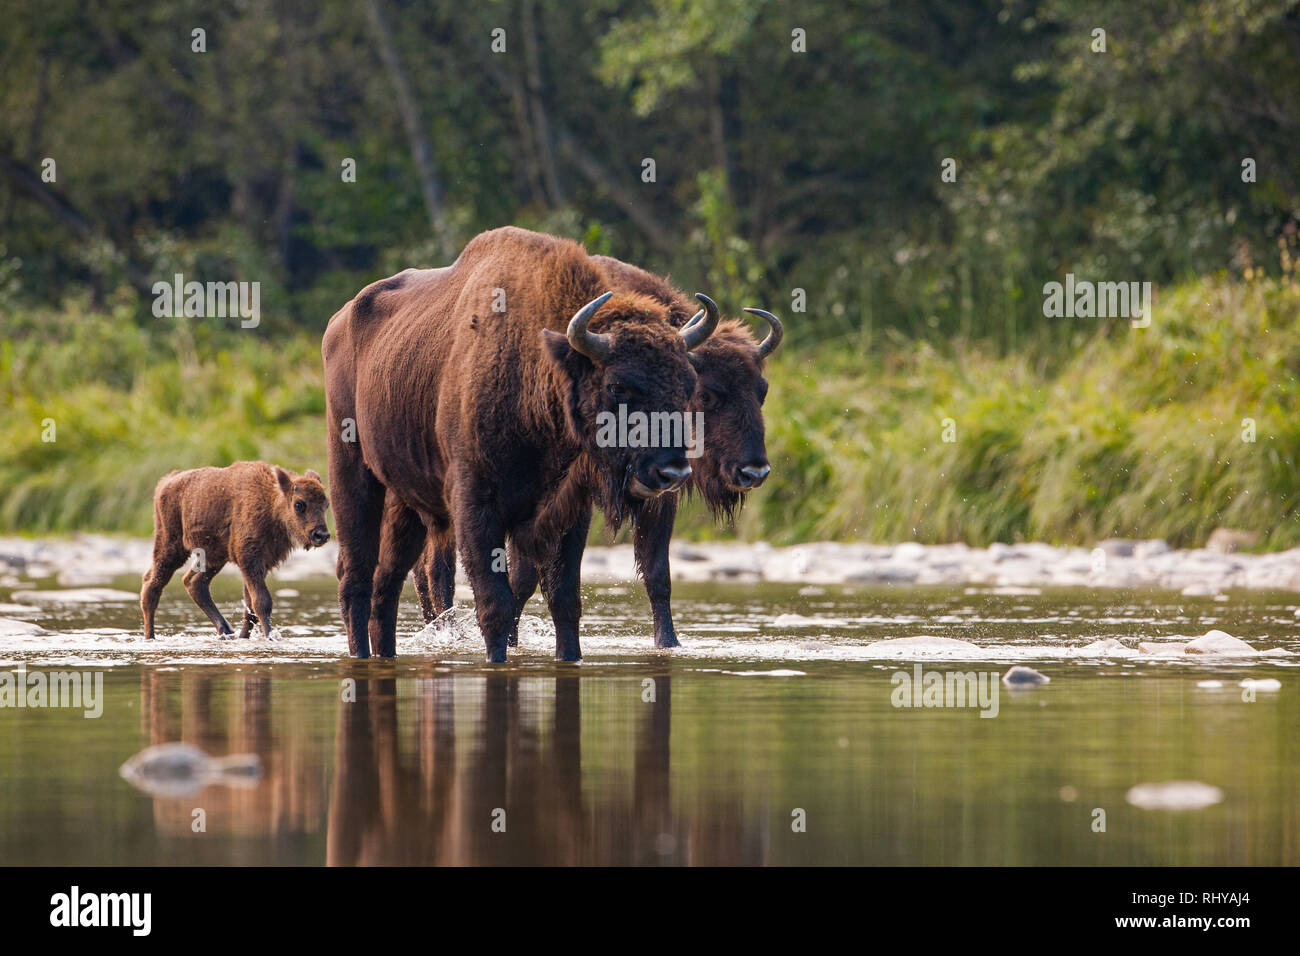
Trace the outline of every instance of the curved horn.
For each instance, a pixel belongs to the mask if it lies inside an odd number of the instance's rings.
[[[704,308],[694,316],[679,332],[684,340],[688,351],[697,347],[710,337],[716,328],[720,317],[718,307],[709,297],[701,293],[696,293],[696,298],[700,300]]]
[[[566,336],[571,347],[576,351],[595,361],[603,361],[608,358],[610,350],[610,335],[590,332],[587,327],[593,316],[606,301],[614,294],[610,290],[588,303],[575,313],[568,326]]]
[[[759,357],[763,358],[772,354],[779,346],[783,337],[783,327],[781,321],[773,314],[764,310],[753,308],[746,308],[742,311],[762,317],[769,325],[771,330],[759,346]]]

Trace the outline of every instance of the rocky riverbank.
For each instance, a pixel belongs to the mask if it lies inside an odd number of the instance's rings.
[[[1300,590],[1300,549],[1265,554],[1227,553],[1205,549],[1175,550],[1159,541],[1107,541],[1094,548],[1065,548],[1033,543],[974,548],[961,544],[927,546],[912,541],[890,546],[823,542],[784,547],[740,542],[676,543],[670,552],[673,578],[679,581],[789,582],[811,585],[896,584],[1037,588],[1061,586],[1168,589],[1191,595],[1213,595],[1232,588]],[[81,534],[66,538],[0,538],[0,587],[17,588],[48,581],[62,588],[99,587],[127,575],[139,575],[149,563],[150,541]],[[589,547],[584,558],[583,581],[590,584],[626,583],[636,578],[631,546]],[[272,576],[281,582],[334,574],[336,551],[333,544],[310,552],[295,552]]]

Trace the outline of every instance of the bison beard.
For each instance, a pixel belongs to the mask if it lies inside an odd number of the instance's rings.
[[[576,243],[509,227],[482,234],[468,244],[456,262],[444,269],[410,270],[369,286],[331,319],[323,341],[329,438],[330,482],[336,516],[340,605],[354,656],[395,654],[396,609],[404,579],[430,536],[443,552],[459,550],[469,575],[489,660],[501,661],[517,616],[516,599],[506,575],[494,570],[507,541],[536,571],[556,626],[556,658],[580,658],[578,576],[593,499],[615,520],[636,516],[638,498],[672,490],[689,474],[683,448],[609,449],[595,444],[596,416],[621,404],[648,411],[684,412],[696,382],[687,349],[706,340],[716,324],[716,311],[694,328],[678,329],[661,302],[636,293],[606,294],[611,284],[604,272]]]
[[[724,319],[709,339],[691,353],[700,380],[689,409],[706,414],[704,456],[693,461],[693,474],[686,488],[688,494],[699,493],[716,520],[731,521],[743,503],[745,493],[762,484],[767,472],[761,406],[768,386],[762,375],[764,360],[780,345],[781,326],[776,317],[760,310],[746,309],[768,321],[772,331],[762,343],[756,343],[743,323]],[[677,509],[676,495],[664,495],[642,504],[633,516],[635,556],[652,607],[655,646],[679,647],[671,612],[671,583],[668,551]],[[454,593],[455,551],[451,538],[432,538],[415,569],[416,586],[426,623],[452,606]],[[671,324],[681,328],[691,322],[694,302],[667,280],[617,259],[595,256],[616,290],[649,296],[666,306]],[[517,643],[518,618],[537,585],[538,573],[513,546],[508,557],[510,583],[516,603],[516,618],[509,643]],[[618,502],[597,501],[609,522],[618,527],[626,516]],[[583,521],[590,522],[590,505]]]

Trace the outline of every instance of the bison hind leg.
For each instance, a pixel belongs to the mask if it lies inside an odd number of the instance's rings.
[[[162,592],[174,574],[185,562],[187,555],[184,549],[160,550],[156,548],[153,557],[151,567],[143,574],[140,604],[142,612],[145,639],[154,640],[154,620],[156,611]]]

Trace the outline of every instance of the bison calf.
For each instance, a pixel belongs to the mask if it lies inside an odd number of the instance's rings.
[[[210,580],[231,560],[240,569],[244,580],[244,617],[239,636],[246,639],[253,624],[260,621],[264,637],[270,638],[271,597],[265,576],[296,547],[321,547],[330,537],[325,520],[328,499],[318,474],[311,470],[298,477],[284,468],[260,462],[237,462],[225,468],[209,467],[172,472],[160,480],[154,494],[154,540],[152,566],[144,575],[141,597],[145,639],[154,638],[154,617],[161,593],[176,570],[193,554],[196,561],[182,581],[197,606],[209,617],[221,636],[233,635],[234,631],[210,597]]]

